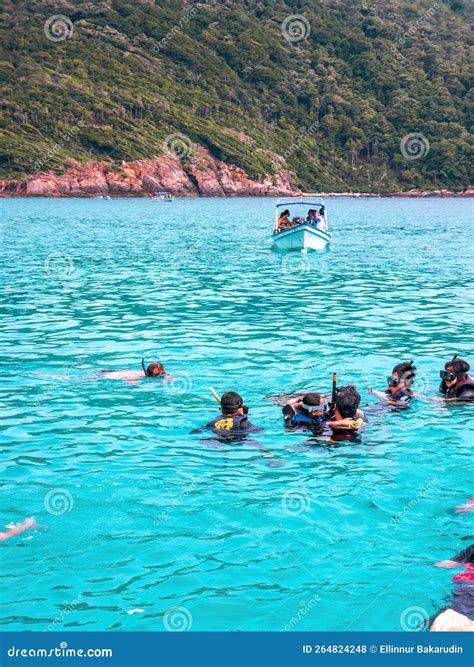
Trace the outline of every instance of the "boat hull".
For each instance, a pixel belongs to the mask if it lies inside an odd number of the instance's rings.
[[[321,251],[325,249],[331,240],[330,234],[322,230],[320,230],[310,225],[299,225],[281,232],[274,233],[272,237],[275,245],[278,249],[285,250],[304,250],[308,249]]]

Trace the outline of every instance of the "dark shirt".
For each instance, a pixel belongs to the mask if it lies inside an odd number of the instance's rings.
[[[216,435],[224,437],[244,437],[250,433],[260,433],[264,431],[263,428],[253,425],[249,420],[246,414],[238,414],[231,417],[220,415],[203,427],[192,431],[192,433],[199,433],[209,429]]]

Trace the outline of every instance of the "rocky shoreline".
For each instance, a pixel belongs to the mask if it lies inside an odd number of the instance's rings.
[[[70,160],[70,166],[59,174],[52,171],[34,173],[23,180],[18,179],[0,180],[0,197],[92,197],[96,196],[125,197],[147,197],[158,191],[166,191],[178,196],[296,196],[303,194],[297,187],[294,173],[284,170],[284,160],[279,156],[272,154],[276,174],[260,179],[251,179],[243,169],[216,159],[203,146],[194,146],[192,156],[183,160],[174,153],[152,159],[123,162],[119,168],[114,170],[104,162],[92,162],[84,164]],[[456,192],[445,189],[430,191],[424,191],[415,189],[390,193],[329,192],[315,193],[319,197],[474,197],[474,188],[470,186],[463,192]]]

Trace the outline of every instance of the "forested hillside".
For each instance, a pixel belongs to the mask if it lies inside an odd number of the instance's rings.
[[[207,147],[214,157],[243,168],[252,179],[274,172],[278,164],[295,173],[299,187],[308,190],[346,190],[385,191],[417,187],[463,189],[469,184],[469,160],[473,145],[470,129],[473,94],[470,90],[469,39],[470,2],[461,0],[225,0],[196,3],[179,0],[110,0],[91,2],[6,1],[2,2],[1,73],[0,178],[17,178],[46,169],[60,170],[71,159],[83,162],[103,160],[120,169],[121,162],[149,158],[174,150],[186,162],[192,142]]]

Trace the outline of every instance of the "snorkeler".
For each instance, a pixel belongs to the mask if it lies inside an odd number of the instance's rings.
[[[284,405],[282,409],[284,420],[285,428],[290,430],[299,429],[320,430],[324,422],[326,408],[326,404],[319,393],[311,392],[306,394],[301,398],[293,399]]]
[[[468,362],[455,355],[451,361],[445,363],[445,371],[440,371],[441,383],[439,389],[440,393],[448,400],[467,400],[471,401],[474,400],[474,378],[467,374],[471,367]]]
[[[408,407],[415,396],[411,388],[415,378],[416,370],[413,361],[397,364],[393,369],[391,376],[387,377],[387,389],[383,392],[374,390],[372,387],[367,388],[369,392],[381,398],[390,404],[401,407]]]
[[[146,366],[145,365],[144,359],[142,359],[142,371],[127,371],[101,370],[99,373],[99,379],[110,379],[117,380],[136,381],[145,377],[160,378],[164,378],[168,377],[165,369],[161,363],[157,362],[153,362]]]
[[[360,408],[361,397],[356,388],[352,385],[348,385],[336,388],[333,393],[334,399],[331,405],[329,414],[326,423],[332,430],[331,441],[352,440],[360,433],[360,430],[367,421],[365,414]]]
[[[221,414],[203,427],[193,430],[192,433],[199,433],[210,429],[215,435],[233,439],[245,437],[248,433],[260,433],[265,430],[250,423],[248,416],[248,408],[244,405],[242,397],[236,392],[231,391],[223,394],[221,398],[219,399]]]
[[[474,630],[474,623],[469,619],[473,619],[474,614],[474,544],[473,543],[458,554],[447,560],[434,563],[435,566],[447,568],[458,568],[465,567],[465,571],[452,577],[452,581],[456,584],[448,608],[438,614],[431,628],[432,631],[462,630]]]

